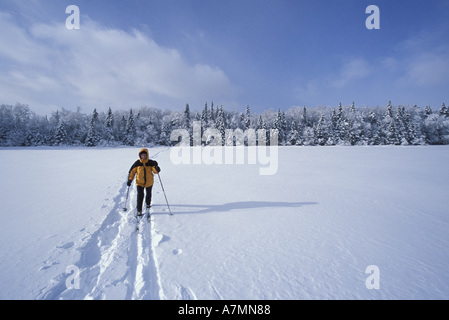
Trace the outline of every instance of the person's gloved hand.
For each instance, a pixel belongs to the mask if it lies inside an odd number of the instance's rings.
[[[132,180],[128,180],[127,185],[128,187],[131,186]]]

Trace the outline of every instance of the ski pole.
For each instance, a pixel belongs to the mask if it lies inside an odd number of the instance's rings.
[[[171,216],[172,215],[173,215],[170,208],[166,195],[162,182],[161,177],[160,179],[160,174],[158,174],[159,179],[164,195],[166,202]]]
[[[126,206],[127,206],[127,203],[129,192],[130,187],[128,186],[126,199],[125,202],[125,208],[124,206],[123,210],[126,211],[128,210]]]

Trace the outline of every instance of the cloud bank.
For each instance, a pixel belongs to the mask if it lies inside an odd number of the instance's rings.
[[[137,30],[127,31],[106,28],[87,18],[83,18],[80,30],[68,30],[64,23],[52,24],[34,24],[26,28],[19,25],[12,15],[0,12],[0,42],[3,44],[0,49],[0,64],[2,71],[0,78],[0,103],[12,103],[16,102],[27,103],[45,113],[52,111],[57,107],[74,108],[78,106],[85,108],[129,107],[152,106],[161,108],[180,109],[187,103],[201,105],[210,99],[227,99],[233,95],[235,90],[226,74],[219,68],[204,64],[188,64],[177,50],[160,46],[148,36]]]

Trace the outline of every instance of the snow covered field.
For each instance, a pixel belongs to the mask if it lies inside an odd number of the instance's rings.
[[[141,233],[135,233],[135,185],[131,187],[128,212],[124,212],[127,173],[140,148],[0,148],[1,197],[0,299],[449,299],[449,212],[447,203],[449,182],[449,147],[280,147],[277,174],[268,176],[259,175],[259,165],[174,165],[168,148],[149,149],[162,168],[161,176],[174,216],[169,216],[160,184],[156,176],[153,191],[153,221],[145,224]]]

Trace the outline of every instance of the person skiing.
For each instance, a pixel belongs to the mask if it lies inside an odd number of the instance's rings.
[[[161,170],[156,161],[149,159],[149,154],[148,149],[144,148],[139,151],[139,159],[130,167],[127,184],[129,188],[136,175],[137,195],[137,215],[140,216],[142,215],[142,211],[144,196],[144,190],[146,193],[145,201],[146,203],[146,208],[150,209],[151,203],[152,192],[152,188],[154,181],[154,174],[158,174]]]

